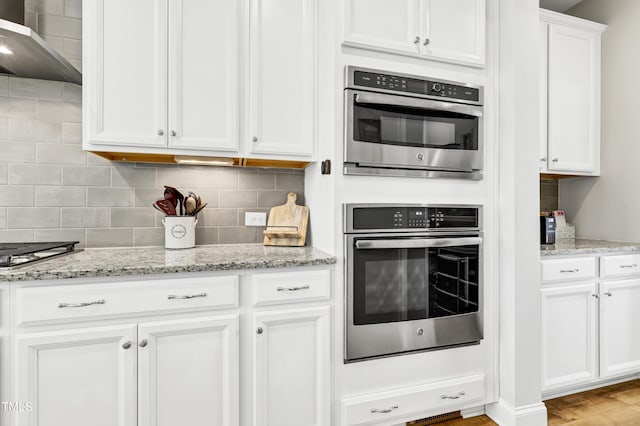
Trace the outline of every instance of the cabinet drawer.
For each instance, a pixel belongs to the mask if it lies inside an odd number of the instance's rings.
[[[423,416],[429,416],[481,404],[484,397],[484,374],[477,375],[422,385],[348,399],[342,401],[342,413],[343,425],[353,426],[358,425],[369,425],[396,420],[400,422]]]
[[[96,284],[85,284],[22,288],[16,290],[16,303],[17,325],[25,325],[47,321],[71,321],[102,318],[132,314],[155,313],[168,313],[176,311],[183,311],[231,308],[238,306],[238,275],[215,277],[202,277],[183,279],[174,279]]]
[[[303,301],[328,300],[330,296],[330,269],[323,269],[321,270],[315,270],[299,271],[276,273],[258,273],[251,276],[253,295],[253,306],[288,303],[292,302]]]
[[[555,259],[542,261],[542,281],[573,280],[589,278],[596,276],[596,257],[585,257],[581,258]]]
[[[602,277],[615,277],[636,274],[640,274],[640,254],[632,254],[628,255],[604,256],[600,259],[601,264],[600,275]]]

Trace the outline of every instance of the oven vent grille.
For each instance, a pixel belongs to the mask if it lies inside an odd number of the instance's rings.
[[[460,410],[455,412],[452,412],[433,416],[426,418],[409,422],[406,423],[406,426],[423,426],[432,425],[451,420],[462,418]]]

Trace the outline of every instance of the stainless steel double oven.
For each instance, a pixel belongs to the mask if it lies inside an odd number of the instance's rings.
[[[482,258],[481,207],[476,205],[419,205],[345,204],[344,209],[344,234],[346,261],[346,304],[345,363],[413,351],[431,350],[478,343],[483,337],[482,317]]]

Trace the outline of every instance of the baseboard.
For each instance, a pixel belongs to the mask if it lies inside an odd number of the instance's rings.
[[[484,405],[482,406],[469,408],[467,409],[460,410],[462,417],[466,419],[467,418],[479,416],[485,414],[485,407]]]
[[[497,403],[486,405],[486,413],[490,418],[501,426],[547,426],[547,411],[544,403],[533,404],[519,407],[513,407],[501,398]]]

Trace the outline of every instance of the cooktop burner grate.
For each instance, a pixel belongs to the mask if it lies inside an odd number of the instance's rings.
[[[71,242],[47,242],[41,243],[37,242],[17,243],[0,243],[0,268],[11,268],[26,265],[38,261],[74,252],[77,241]]]

